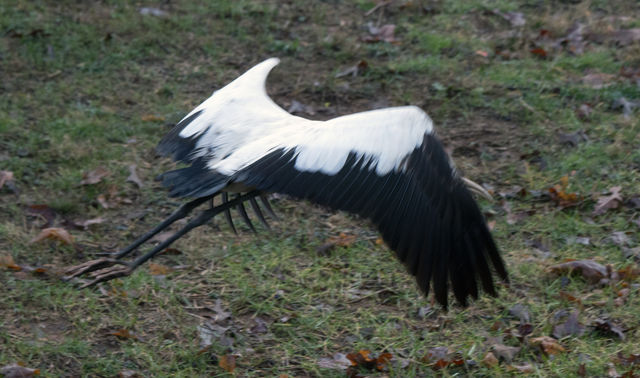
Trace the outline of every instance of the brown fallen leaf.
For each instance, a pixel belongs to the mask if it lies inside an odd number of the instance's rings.
[[[168,267],[160,264],[157,264],[152,262],[148,265],[151,276],[152,275],[166,275],[171,272],[171,268]]]
[[[90,185],[98,183],[105,177],[111,173],[105,168],[100,166],[95,169],[91,171],[83,173],[83,178],[80,182],[80,185]]]
[[[10,255],[0,255],[0,267],[15,271],[21,271],[22,267],[16,264],[12,256]]]
[[[338,236],[334,236],[329,238],[326,243],[331,243],[337,246],[342,247],[349,247],[355,242],[357,238],[356,235],[348,234],[341,232]]]
[[[505,345],[498,343],[494,343],[491,347],[494,354],[498,358],[510,363],[516,355],[520,352],[521,348],[519,347],[513,347]]]
[[[524,363],[520,365],[508,365],[507,368],[508,371],[512,371],[517,373],[526,374],[533,373],[535,369],[534,368],[530,363],[524,362],[526,363]]]
[[[140,190],[144,186],[141,180],[137,174],[136,169],[137,168],[136,164],[132,164],[128,167],[130,173],[126,180],[127,182],[131,182],[137,185]]]
[[[548,54],[546,50],[543,49],[538,47],[530,50],[531,53],[541,58],[546,58]]]
[[[426,355],[421,358],[422,361],[430,365],[432,369],[437,370],[447,367],[454,366],[461,366],[465,364],[464,358],[462,357],[461,353],[454,351],[447,347],[436,347],[429,349]]]
[[[0,170],[0,189],[7,183],[13,181],[14,177],[13,172],[4,170]]]
[[[230,373],[233,373],[236,367],[236,360],[235,356],[230,354],[225,354],[227,355],[220,356],[218,360],[218,364],[221,368]]]
[[[40,374],[40,370],[36,369],[28,368],[19,363],[18,364],[14,363],[15,364],[6,365],[0,368],[0,374],[5,378],[23,378],[32,377]]]
[[[545,355],[552,355],[560,353],[566,351],[566,350],[563,346],[559,344],[557,340],[552,338],[548,336],[542,336],[534,338],[529,340],[530,345],[535,346],[539,346]]]
[[[114,336],[120,339],[133,339],[138,340],[138,337],[133,333],[126,329],[118,329],[118,330],[111,332],[108,333],[108,335]]]
[[[624,202],[620,194],[621,186],[615,186],[609,189],[610,194],[605,196],[601,196],[598,200],[592,213],[594,215],[600,215],[604,213],[608,210],[617,208]]]
[[[62,228],[45,228],[35,237],[28,243],[31,244],[39,242],[47,239],[56,240],[68,245],[72,245],[74,241],[72,235],[66,230]]]
[[[372,25],[374,24],[369,24],[369,30],[370,36],[366,36],[362,38],[363,41],[369,43],[385,42],[393,44],[398,44],[401,42],[394,36],[396,26],[392,24],[386,24],[378,28]]]
[[[352,66],[346,69],[335,74],[335,78],[339,78],[343,77],[348,76],[356,77],[359,74],[365,71],[368,67],[368,63],[364,60],[360,60],[359,62]]]
[[[552,266],[548,269],[553,273],[557,274],[574,273],[579,273],[587,280],[592,283],[597,283],[604,278],[608,278],[608,272],[606,267],[592,260],[574,260]]]
[[[51,226],[55,220],[57,216],[56,211],[45,204],[35,204],[28,206],[26,211],[28,215],[42,218],[46,222],[40,228],[46,228]]]
[[[499,362],[495,355],[492,352],[488,352],[485,356],[482,361],[482,364],[486,366],[491,368],[497,365],[498,365]]]

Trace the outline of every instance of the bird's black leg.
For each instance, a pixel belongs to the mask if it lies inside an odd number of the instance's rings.
[[[208,197],[203,197],[195,199],[182,205],[173,213],[158,225],[148,232],[141,236],[128,246],[116,253],[112,255],[114,257],[105,257],[95,260],[88,261],[82,264],[70,267],[66,271],[66,275],[65,280],[69,280],[80,275],[117,264],[118,260],[136,249],[142,244],[169,226],[176,221],[185,217],[195,208],[213,196]]]
[[[238,234],[233,222],[230,210],[230,208],[226,208],[226,210],[224,210],[225,214],[225,218],[232,230],[236,236]],[[224,204],[228,203],[228,193],[226,192],[222,192],[222,203]]]
[[[195,218],[190,221],[181,229],[164,241],[142,256],[131,262],[127,262],[116,259],[104,259],[96,260],[93,265],[79,272],[71,272],[69,279],[85,273],[91,272],[92,281],[81,286],[83,288],[89,287],[101,282],[128,275],[140,265],[148,260],[161,251],[165,249],[178,239],[193,229],[205,223],[216,215],[241,203],[260,194],[257,190],[237,197],[232,200],[215,207],[203,211]]]
[[[267,199],[264,195],[260,195],[259,197],[267,212],[274,220],[278,220],[278,218],[275,213],[272,209]]]
[[[270,229],[270,227],[261,211],[259,206],[255,198],[251,198],[249,201],[254,212],[263,225],[268,229]]]
[[[251,230],[255,233],[257,232],[252,223],[242,203],[239,203],[236,207],[239,213],[244,221]],[[235,198],[236,198],[240,197],[237,194]]]
[[[114,257],[117,259],[125,256],[155,235],[169,226],[176,221],[185,217],[195,208],[210,198],[213,199],[213,196],[209,197],[204,197],[193,200],[182,205],[173,213],[153,229],[141,236],[128,246],[115,254]]]

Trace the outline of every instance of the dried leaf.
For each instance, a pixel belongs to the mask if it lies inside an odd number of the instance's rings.
[[[54,222],[56,217],[57,217],[57,213],[46,204],[37,204],[31,205],[27,208],[27,214],[30,215],[40,217],[45,220],[45,224],[40,228],[46,228],[51,226]]]
[[[171,268],[168,267],[160,264],[157,264],[152,262],[147,266],[149,266],[149,270],[151,275],[167,275],[170,271],[171,273]]]
[[[100,204],[102,208],[107,209],[111,207],[111,206],[106,199],[106,196],[103,194],[99,194],[96,199],[99,204]]]
[[[6,268],[10,270],[17,271],[21,271],[22,267],[16,264],[14,261],[13,257],[10,255],[0,255],[0,267]]]
[[[385,42],[395,44],[399,44],[399,40],[395,38],[394,34],[396,26],[392,24],[386,24],[378,28],[374,26],[370,23],[368,26],[370,35],[363,38],[363,41],[368,43]]]
[[[498,365],[499,362],[495,355],[492,352],[488,352],[485,356],[482,361],[482,364],[486,366],[491,368],[497,365]]]
[[[5,378],[21,378],[32,377],[40,374],[40,370],[36,369],[28,368],[19,364],[15,364],[6,365],[0,368],[0,374]]]
[[[146,114],[141,117],[141,120],[145,122],[161,122],[165,120],[165,118],[163,117],[151,114]]]
[[[604,213],[608,210],[618,208],[622,204],[623,200],[620,194],[621,186],[615,186],[610,189],[610,194],[599,198],[592,214],[595,215],[600,215]]]
[[[422,357],[422,361],[430,365],[431,365],[432,369],[437,370],[450,366],[460,366],[465,364],[464,360],[460,353],[455,352],[447,347],[434,347],[429,350],[426,355]]]
[[[344,370],[351,366],[352,366],[352,362],[347,358],[345,354],[341,353],[335,353],[332,357],[328,358],[321,358],[317,360],[317,365],[322,368],[333,369],[337,369]]]
[[[28,243],[31,244],[45,240],[45,239],[56,240],[68,245],[73,245],[73,238],[71,234],[66,230],[62,228],[45,228],[34,238]]]
[[[625,336],[622,329],[614,324],[608,319],[596,319],[593,324],[596,331],[606,336],[613,336],[617,337],[621,340],[625,340]]]
[[[336,246],[343,247],[350,247],[357,239],[356,235],[347,234],[342,232],[337,236],[333,236],[328,239],[326,244],[332,244]]]
[[[565,348],[561,345],[554,339],[548,336],[542,336],[540,337],[532,338],[529,343],[533,346],[540,346],[541,350],[547,355],[552,355],[560,353],[565,351]]]
[[[359,74],[365,71],[368,67],[368,63],[364,60],[360,60],[357,64],[335,74],[335,78],[340,78],[346,76],[350,76],[355,77]]]
[[[530,363],[525,362],[521,365],[511,365],[507,366],[507,370],[509,371],[513,371],[518,373],[525,374],[533,373],[535,369],[534,368]]]
[[[579,323],[578,318],[578,311],[571,313],[565,322],[561,324],[555,326],[552,334],[554,338],[560,339],[566,336],[580,336],[585,332],[585,327]]]
[[[108,333],[108,335],[114,336],[120,339],[134,339],[138,340],[138,337],[127,329],[118,329],[118,330],[111,332]]]
[[[5,184],[10,182],[13,181],[14,177],[13,172],[4,170],[0,170],[0,190]]]
[[[492,345],[492,350],[496,357],[510,363],[513,359],[519,352],[522,349],[519,347],[513,347],[505,345],[498,343]]]
[[[606,267],[592,260],[576,260],[554,265],[549,268],[551,272],[556,274],[573,273],[579,273],[591,283],[596,283],[605,278],[607,278],[608,274]]]
[[[105,177],[111,173],[104,167],[100,166],[93,170],[83,174],[83,178],[80,182],[80,185],[90,185],[95,184],[101,181]]]
[[[129,166],[129,170],[130,174],[127,178],[127,182],[131,182],[137,185],[139,189],[140,188],[143,188],[143,184],[141,180],[137,174],[136,169],[137,168],[136,164],[132,164],[130,165]]]
[[[543,49],[538,47],[538,48],[531,49],[530,52],[535,55],[542,58],[546,58],[547,56],[547,51]]]
[[[218,363],[221,368],[230,373],[233,373],[236,367],[236,363],[235,356],[230,354],[226,354],[226,355],[219,357],[219,361]]]

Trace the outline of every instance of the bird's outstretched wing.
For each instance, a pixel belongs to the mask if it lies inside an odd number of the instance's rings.
[[[395,169],[380,171],[376,168],[381,163],[370,156],[354,150],[348,152],[347,157],[339,170],[326,172],[311,169],[308,164],[303,171],[297,166],[301,155],[294,149],[275,149],[235,174],[233,179],[261,190],[286,194],[311,201],[335,209],[347,211],[371,219],[378,228],[385,241],[416,279],[422,291],[427,294],[432,284],[437,301],[446,307],[449,284],[460,304],[466,305],[468,295],[477,298],[479,282],[486,292],[495,295],[491,265],[501,278],[507,279],[505,267],[478,207],[467,188],[451,167],[448,157],[434,134],[425,133],[415,148],[401,158]]]
[[[437,301],[446,306],[449,285],[460,304],[466,304],[468,296],[477,297],[479,285],[490,294],[495,294],[492,269],[503,279],[507,278],[505,267],[477,205],[453,167],[441,144],[433,133],[431,120],[421,109],[411,106],[382,109],[340,117],[324,122],[308,120],[288,114],[270,100],[264,89],[265,77],[278,60],[270,59],[258,65],[212,96],[183,119],[160,144],[159,151],[192,165],[164,174],[164,184],[171,188],[171,195],[197,197],[212,195],[234,182],[263,191],[282,193],[371,219],[377,226],[388,244],[416,278],[421,289],[427,294],[432,284]]]

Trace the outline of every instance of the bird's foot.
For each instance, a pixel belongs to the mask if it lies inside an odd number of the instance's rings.
[[[133,270],[129,262],[111,258],[101,258],[99,259],[93,260],[74,266],[67,268],[63,280],[68,281],[86,274],[94,280],[80,284],[79,288],[81,289],[93,286],[101,282],[109,281],[113,279],[130,275]]]

